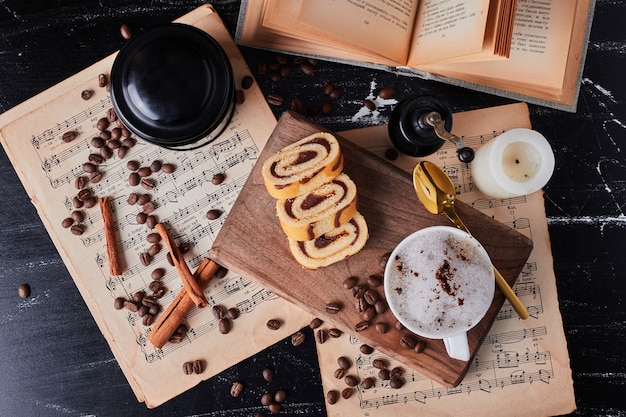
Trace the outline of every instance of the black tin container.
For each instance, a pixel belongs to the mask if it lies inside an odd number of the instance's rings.
[[[118,116],[127,128],[137,136],[155,145],[174,150],[191,150],[210,143],[224,131],[232,117],[235,105],[235,90],[232,67],[226,54],[218,42],[205,32],[190,25],[172,23],[145,32],[132,38],[120,51],[113,64],[110,76],[112,104]]]

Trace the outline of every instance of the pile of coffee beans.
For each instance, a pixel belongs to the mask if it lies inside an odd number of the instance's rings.
[[[183,372],[185,375],[200,374],[204,371],[204,363],[202,360],[198,359],[197,360],[184,362],[182,368],[183,368]]]
[[[158,299],[151,295],[147,295],[144,291],[136,291],[129,299],[122,297],[117,297],[114,301],[114,308],[117,310],[125,309],[133,313],[136,313],[142,320],[142,324],[145,326],[149,326],[153,324],[157,315],[161,312],[161,307],[157,300]]]
[[[228,334],[232,329],[233,325],[233,321],[237,319],[240,315],[240,310],[236,307],[226,308],[225,306],[218,304],[212,305],[212,313],[215,319],[218,320],[218,329],[221,334]]]

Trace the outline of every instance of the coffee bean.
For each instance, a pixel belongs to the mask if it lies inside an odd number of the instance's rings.
[[[290,108],[291,110],[300,113],[302,110],[303,106],[303,102],[301,98],[299,97],[294,97],[293,99],[292,97]]]
[[[301,345],[304,341],[305,339],[305,335],[302,331],[298,331],[291,336],[291,342],[293,346],[297,346]]]
[[[158,172],[161,170],[162,166],[163,165],[161,161],[157,160],[153,161],[152,161],[149,167],[150,171],[154,173]]]
[[[349,399],[353,394],[355,390],[351,387],[347,387],[342,390],[341,395],[343,399]]]
[[[387,361],[383,359],[377,358],[372,361],[372,366],[375,368],[380,369],[384,369],[388,368],[388,363]]]
[[[274,401],[275,401],[280,404],[284,402],[287,398],[287,394],[285,390],[283,389],[278,389],[274,395]]]
[[[220,265],[215,275],[218,279],[224,278],[227,274],[228,273],[228,269]]]
[[[344,379],[344,381],[348,386],[353,387],[358,385],[359,381],[357,377],[353,375],[347,375]]]
[[[330,336],[336,338],[340,337],[342,333],[342,331],[336,328],[332,328],[328,330],[329,337]]]
[[[389,380],[390,378],[390,371],[387,369],[381,369],[378,374],[379,378],[382,380]]]
[[[120,26],[120,33],[123,38],[127,40],[131,38],[132,36],[132,30],[130,26],[127,24],[125,23]]]
[[[408,335],[404,335],[400,340],[400,345],[405,348],[410,349],[414,349],[416,345],[417,342],[412,336]]]
[[[169,174],[173,173],[175,171],[175,167],[173,164],[169,163],[163,163],[161,169],[164,173]]]
[[[193,363],[193,370],[194,374],[200,374],[202,373],[204,369],[204,365],[203,361],[199,360],[195,360]]]
[[[329,404],[334,404],[338,401],[339,397],[339,392],[336,390],[331,390],[327,392],[326,399]]]
[[[232,320],[233,320],[237,319],[240,315],[240,311],[239,309],[235,307],[230,307],[226,312],[227,316]]]
[[[29,297],[31,293],[31,289],[29,285],[30,284],[23,283],[18,286],[18,294],[20,298],[25,299]]]
[[[114,140],[120,140],[122,135],[121,130],[121,128],[117,127],[115,127],[110,130],[110,138]],[[127,146],[127,144],[123,143],[123,145]]]
[[[146,236],[146,240],[147,242],[152,244],[161,242],[162,238],[160,234],[156,232],[152,232],[154,233],[150,233]]]
[[[87,183],[87,178],[83,176],[80,176],[75,179],[74,184],[75,188],[79,190],[85,187]]]
[[[326,116],[330,115],[332,111],[332,104],[326,101],[325,100],[322,104],[321,109],[321,113]]]
[[[370,322],[376,316],[376,312],[374,308],[370,306],[366,308],[366,309],[361,315],[364,321]]]
[[[68,131],[63,134],[61,138],[63,142],[68,143],[73,141],[78,135],[76,131]]]
[[[147,327],[152,325],[154,322],[154,316],[150,314],[145,314],[147,315],[144,315],[142,320],[142,324]]]
[[[87,208],[91,208],[97,205],[98,204],[98,200],[95,196],[91,196],[84,201],[84,207]]]
[[[365,291],[364,296],[365,300],[368,304],[372,306],[375,305],[376,301],[380,298],[378,292],[372,289],[369,289]]]
[[[155,268],[151,273],[151,279],[155,281],[161,280],[165,275],[166,272],[164,268]]]
[[[283,98],[281,95],[274,93],[269,93],[266,98],[268,103],[274,106],[281,106],[283,103]]]
[[[135,203],[141,206],[142,206],[151,201],[151,195],[149,194],[140,194],[132,193],[135,194]]]
[[[153,280],[149,285],[148,287],[151,292],[159,294],[164,288],[164,287],[163,283],[159,280]]]
[[[388,324],[383,322],[378,322],[380,323],[376,323],[375,328],[379,333],[383,334],[388,332],[389,330],[389,326]]]
[[[96,165],[90,162],[87,162],[82,165],[82,170],[86,173],[90,173],[96,171],[97,169]]]
[[[375,102],[369,99],[365,99],[363,102],[363,105],[368,109],[371,111],[377,110],[376,109],[377,106],[376,106]]]
[[[383,281],[383,277],[381,275],[375,274],[373,274],[368,277],[367,281],[370,286],[374,288],[379,286],[382,285]]]
[[[359,347],[360,352],[367,355],[373,353],[374,349],[370,346],[366,344],[361,344]]]
[[[315,67],[309,62],[305,62],[301,64],[300,67],[301,72],[305,74],[306,75],[311,76],[313,75],[315,71]]]
[[[362,313],[366,310],[368,306],[367,303],[363,297],[362,297],[355,299],[355,308],[357,312]]]
[[[206,217],[209,220],[215,220],[220,217],[222,213],[220,210],[216,209],[212,209],[208,211],[207,210]]]
[[[221,305],[214,305],[212,308],[212,313],[215,318],[219,320],[220,320],[225,317],[225,308]]]
[[[150,167],[140,167],[137,171],[140,177],[145,178],[151,175],[152,173]]]
[[[142,187],[143,188],[147,190],[151,190],[155,188],[155,182],[152,180],[148,178],[143,178],[140,180],[140,184]]]
[[[139,308],[138,304],[137,304],[134,302],[129,300],[125,300],[124,303],[124,308],[132,312],[137,312]]]
[[[138,186],[141,181],[141,179],[138,173],[137,172],[133,172],[129,175],[128,180],[129,184],[132,186]]]
[[[386,301],[381,299],[381,300],[376,301],[375,305],[374,306],[375,309],[378,314],[383,314],[387,309],[387,305]]]
[[[131,298],[133,299],[131,300],[137,303],[141,303],[143,300],[145,296],[145,292],[141,291],[136,291],[138,292],[133,293]]]
[[[117,297],[114,301],[114,308],[117,310],[121,310],[123,307],[124,309],[124,302],[126,301],[124,297]]]
[[[316,331],[317,340],[319,344],[322,344],[326,342],[328,338],[328,334],[326,330],[324,329],[318,329],[317,333]]]
[[[344,289],[352,289],[357,283],[359,279],[359,278],[355,276],[351,276],[343,281],[342,285]]]
[[[401,377],[403,375],[404,371],[401,367],[394,367],[390,372],[390,378],[394,379],[397,378]]]
[[[99,150],[100,154],[106,159],[108,160],[109,159],[113,156],[113,151],[107,146],[102,146]]]
[[[273,380],[274,376],[274,372],[272,368],[266,367],[262,370],[262,375],[264,380],[268,382],[270,382]]]
[[[101,74],[98,75],[98,86],[102,88],[107,86],[108,84],[108,78],[106,74],[101,73]]]
[[[147,214],[142,212],[139,212],[136,216],[136,220],[137,224],[145,224],[147,220]]]
[[[79,223],[83,221],[85,217],[84,213],[83,212],[78,210],[74,210],[70,215],[70,216],[75,222]]]
[[[95,184],[99,183],[101,180],[103,176],[102,172],[100,171],[95,171],[89,174],[89,181]]]
[[[158,219],[153,215],[148,215],[145,222],[146,226],[150,229],[154,229],[158,222]]]
[[[64,219],[63,220],[61,223],[62,227],[68,229],[66,228],[70,228],[74,223],[74,220],[70,217],[68,217]]]
[[[334,373],[334,377],[337,379],[341,379],[345,377],[346,373],[346,369],[344,369],[340,367],[341,368],[337,368]]]
[[[242,88],[247,90],[248,89],[252,86],[254,82],[254,78],[252,76],[248,75],[247,75],[242,78],[241,86]]]
[[[80,208],[84,206],[84,203],[76,196],[74,196],[72,200],[72,204],[74,208]]]
[[[92,192],[90,189],[86,188],[79,190],[78,194],[77,192],[77,197],[82,201],[84,202],[90,198],[92,197]]]
[[[332,303],[328,303],[325,307],[325,311],[329,314],[336,314],[341,310],[342,306],[343,305],[339,302],[330,302]]]
[[[267,321],[266,325],[268,329],[273,330],[277,330],[281,327],[281,323],[279,320],[275,319],[271,319]]]
[[[84,232],[84,227],[78,224],[75,224],[70,227],[70,230],[73,235],[79,236],[83,234]]]
[[[404,380],[401,378],[392,378],[389,382],[389,386],[394,389],[397,389],[401,388],[404,384]]]
[[[212,180],[211,179],[212,184],[217,185],[221,184],[224,180],[225,179],[225,175],[222,173],[217,173],[213,175]]]
[[[151,257],[150,256],[147,252],[142,252],[139,256],[140,258],[140,263],[141,261],[142,265],[147,266],[149,265],[151,261]]]
[[[380,91],[378,95],[382,98],[385,99],[393,98],[396,92],[395,88],[389,86],[382,89]]]
[[[363,298],[365,292],[368,288],[362,285],[355,285],[352,290],[353,292],[353,296],[356,298]]]
[[[221,334],[225,334],[229,333],[232,327],[232,325],[231,320],[225,317],[219,320],[219,330]]]
[[[114,123],[117,119],[117,114],[114,108],[109,108],[107,111],[107,116],[106,116],[109,123]]]
[[[312,329],[316,329],[322,325],[323,323],[323,321],[322,320],[318,318],[313,318],[309,324],[309,327]]]
[[[261,404],[265,406],[269,406],[274,400],[274,396],[269,392],[264,392],[261,397]]]
[[[136,140],[132,138],[123,138],[121,142],[122,146],[124,146],[130,149],[136,145]],[[123,130],[122,131],[123,133]]]
[[[189,375],[193,374],[193,363],[189,361],[189,362],[184,362],[182,367],[184,375]]]
[[[154,212],[156,208],[156,206],[154,202],[153,201],[149,201],[142,205],[142,211],[147,214],[150,214]]]
[[[369,326],[369,322],[364,320],[356,324],[354,330],[357,332],[361,332],[366,330]]]
[[[278,413],[282,410],[282,405],[278,403],[274,402],[273,402],[268,406],[268,410],[273,414]]]
[[[369,389],[373,387],[375,383],[374,379],[371,377],[366,377],[361,383],[362,388],[367,389]]]
[[[103,131],[108,128],[110,124],[109,120],[105,117],[102,117],[97,121],[96,126],[97,130],[102,131]]]
[[[81,92],[81,98],[84,100],[89,100],[93,95],[93,91],[89,89],[86,89]]]
[[[101,139],[106,143],[104,144],[108,146],[107,141],[111,140],[112,136],[111,132],[108,130],[104,130],[99,133],[100,140]]]
[[[347,357],[343,356],[342,356],[337,359],[337,360],[338,365],[343,369],[349,369],[351,365],[351,363],[350,361]]]
[[[264,61],[258,61],[256,66],[256,70],[257,74],[261,75],[265,75],[267,72],[267,63]]]
[[[417,353],[422,353],[424,350],[426,346],[425,342],[423,341],[418,341],[415,346],[413,350]]]
[[[147,253],[152,257],[154,257],[161,251],[162,247],[160,243],[156,243],[154,244],[153,244],[148,248]]]
[[[241,394],[243,390],[243,385],[241,382],[237,381],[232,384],[230,391],[230,395],[233,397],[239,397]]]
[[[330,95],[331,92],[335,89],[335,85],[333,83],[329,82],[327,82],[323,87],[323,93],[326,95]]]
[[[342,95],[342,90],[339,88],[335,88],[329,95],[329,97],[335,100],[338,100]]]

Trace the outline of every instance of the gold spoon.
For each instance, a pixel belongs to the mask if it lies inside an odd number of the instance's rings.
[[[456,212],[454,206],[455,198],[456,194],[454,185],[448,176],[436,165],[427,161],[422,161],[416,165],[413,174],[413,181],[415,190],[420,201],[428,211],[434,214],[443,214],[447,217],[460,229],[470,234],[469,230],[464,224]],[[494,273],[497,285],[511,305],[522,319],[528,318],[528,311],[513,291],[506,281],[494,266]]]

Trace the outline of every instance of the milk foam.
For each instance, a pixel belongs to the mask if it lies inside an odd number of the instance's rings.
[[[387,298],[393,298],[394,309],[408,328],[425,337],[434,338],[450,337],[467,331],[481,320],[492,302],[495,283],[492,273],[491,261],[477,240],[468,235],[451,235],[446,229],[433,229],[414,239],[409,239],[396,249],[395,257],[391,258],[388,273],[389,284],[386,288],[394,294],[388,294]]]

